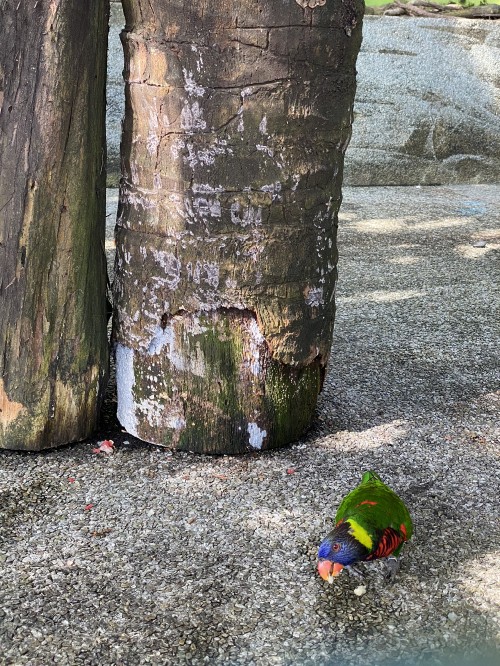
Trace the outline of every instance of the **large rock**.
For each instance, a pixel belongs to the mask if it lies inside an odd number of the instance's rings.
[[[121,2],[112,2],[110,13],[110,26],[108,48],[107,107],[106,120],[107,146],[107,179],[108,187],[117,187],[120,177],[120,149],[121,127],[124,114],[124,102],[125,104],[123,75],[124,63],[123,51],[119,35],[125,23]]]
[[[363,28],[364,41],[358,60],[358,82],[352,140],[346,155],[344,183],[355,186],[499,182],[500,175],[500,24],[492,21],[445,18],[403,18],[366,16]]]
[[[358,60],[358,83],[352,141],[346,153],[344,183],[357,186],[500,182],[500,22],[449,18],[409,18],[365,16],[363,28],[363,44]],[[124,24],[121,4],[112,3],[108,71],[108,184],[119,180],[119,144],[124,101],[122,72],[123,56],[118,34]]]

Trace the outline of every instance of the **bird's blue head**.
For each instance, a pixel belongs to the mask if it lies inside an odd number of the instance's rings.
[[[331,582],[332,578],[340,573],[343,568],[363,559],[367,556],[368,549],[355,538],[350,530],[350,525],[347,523],[341,523],[335,527],[321,543],[318,552],[318,571],[323,579]]]

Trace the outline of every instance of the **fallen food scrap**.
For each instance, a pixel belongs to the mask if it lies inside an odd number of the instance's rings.
[[[98,442],[98,448],[94,448],[92,449],[92,453],[93,453],[100,454],[98,453],[110,454],[114,452],[114,444],[113,440],[103,440],[105,441]]]
[[[85,512],[86,511],[87,511],[91,510],[94,506],[94,504],[92,503],[90,503],[88,504],[84,507]]]

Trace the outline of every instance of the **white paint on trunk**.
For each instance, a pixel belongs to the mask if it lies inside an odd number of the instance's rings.
[[[163,269],[165,274],[164,283],[168,288],[172,290],[176,289],[180,281],[181,275],[181,262],[173,253],[160,250],[152,249],[155,260]]]
[[[200,284],[201,263],[197,260],[193,268],[191,261],[187,265],[188,280],[192,280],[196,284]]]
[[[148,353],[150,356],[159,355],[168,344],[170,350],[174,346],[175,333],[172,325],[168,325],[164,328],[158,325],[155,329],[154,334],[148,346]]]
[[[227,289],[235,289],[238,287],[238,283],[234,278],[228,277],[225,281],[225,285]]]
[[[183,72],[185,83],[185,89],[189,95],[193,96],[202,97],[205,92],[205,88],[195,82],[194,78],[193,73],[183,68]]]
[[[120,194],[120,199],[122,204],[127,203],[131,206],[137,208],[141,208],[144,210],[151,210],[159,208],[157,202],[149,197],[142,197],[139,193],[129,190],[125,187],[122,187]]]
[[[262,225],[262,208],[249,205],[245,208],[242,209],[240,201],[236,201],[231,204],[230,211],[231,220],[233,224],[237,224],[243,227],[250,225]]]
[[[165,420],[163,421],[166,427],[178,430],[184,429],[186,426],[186,422],[183,416],[173,414],[169,414]]]
[[[324,305],[324,290],[322,286],[320,287],[315,287],[309,288],[305,301],[307,305],[314,307],[318,307]]]
[[[149,108],[149,130],[147,139],[146,144],[147,151],[150,156],[155,155],[157,151],[160,141],[158,134],[159,123],[156,108],[157,101],[155,97],[153,100],[154,104],[154,108]]]
[[[256,144],[256,148],[258,151],[266,153],[269,157],[273,157],[274,153],[274,151],[270,148],[267,146],[260,144]]]
[[[281,196],[280,193],[282,189],[282,184],[278,181],[274,183],[269,185],[263,185],[260,189],[261,191],[272,194],[272,201],[281,200]]]
[[[261,347],[265,340],[256,320],[253,318],[248,321],[249,345],[249,351],[250,355],[249,362],[249,371],[256,377],[262,377]]]
[[[149,344],[147,352],[151,357],[163,353],[176,370],[180,372],[188,372],[196,376],[201,377],[205,377],[205,358],[198,342],[194,347],[189,345],[189,341],[179,339],[176,330],[176,324],[179,325],[178,319],[174,318],[165,328],[158,326],[155,327],[153,336]],[[205,330],[198,321],[190,326],[188,322],[182,322],[187,324],[191,330],[192,334],[196,335]],[[194,328],[197,323],[198,329]]]
[[[137,166],[135,163],[131,162],[130,165],[130,172],[131,180],[132,184],[137,185],[139,181]]]
[[[193,200],[193,208],[198,214],[201,218],[205,219],[208,217],[221,218],[222,213],[221,204],[219,200],[215,198],[203,197],[195,197]]]
[[[170,152],[172,156],[174,159],[178,159],[181,151],[185,147],[185,143],[182,139],[178,138],[172,144],[170,148]]]
[[[203,269],[205,273],[204,281],[208,283],[211,286],[216,289],[219,284],[219,266],[214,262],[207,262],[203,264]]]
[[[185,320],[185,327],[189,334],[194,335],[200,335],[206,332],[208,328],[200,323],[199,317],[196,315],[192,315],[189,319]]]
[[[222,186],[218,186],[214,187],[208,184],[201,184],[193,183],[191,190],[196,194],[209,194],[221,193],[225,190]]]
[[[121,424],[129,434],[137,436],[137,419],[135,411],[135,402],[133,390],[135,384],[134,367],[134,354],[133,350],[126,347],[118,342],[115,349],[116,367],[117,397],[118,405],[117,416]]]
[[[151,427],[160,429],[165,427],[177,430],[185,428],[186,424],[183,414],[179,405],[165,403],[164,399],[156,400],[152,395],[149,399],[144,399],[137,403],[137,408],[141,413]]]
[[[184,106],[181,112],[181,118],[180,122],[181,128],[187,131],[194,131],[205,130],[207,126],[206,122],[203,118],[202,110],[198,101],[196,101],[190,104],[188,101],[185,101]]]
[[[243,254],[248,257],[252,259],[255,264],[260,260],[260,256],[264,250],[264,245],[262,241],[263,235],[255,230],[253,230],[252,239],[254,244],[247,248]],[[255,275],[256,280],[256,284],[260,284],[259,273]],[[262,276],[260,273],[260,279]]]
[[[200,162],[205,165],[210,165],[214,164],[216,157],[227,154],[233,155],[233,150],[229,147],[227,147],[227,142],[224,140],[216,139],[213,145],[206,149],[200,150],[196,152],[197,157]]]
[[[259,131],[263,134],[267,134],[267,117],[268,116],[264,115],[259,125]]]
[[[150,132],[147,139],[146,145],[147,151],[150,156],[156,155],[160,141],[156,133]]]
[[[193,52],[198,54],[198,59],[196,63],[196,67],[198,72],[201,72],[204,63],[203,62],[202,54],[198,52],[198,48],[195,44],[191,44],[191,49]]]
[[[237,130],[239,133],[243,133],[244,131],[243,109],[243,106],[241,106],[238,111],[238,117],[239,117],[238,121]],[[243,98],[243,93],[242,96]]]
[[[260,450],[262,448],[263,440],[267,435],[267,431],[260,429],[257,423],[253,422],[247,424],[247,429],[249,436],[249,444],[252,448]]]
[[[216,138],[211,146],[201,149],[196,149],[192,142],[186,142],[181,139],[176,139],[172,144],[170,148],[170,153],[175,160],[179,159],[181,152],[187,150],[187,154],[183,154],[182,160],[192,168],[193,168],[199,163],[206,165],[210,165],[214,164],[216,157],[220,155],[233,154],[232,148],[227,145],[227,141],[222,139]],[[220,191],[215,188],[215,191]],[[223,191],[221,187],[220,192]]]

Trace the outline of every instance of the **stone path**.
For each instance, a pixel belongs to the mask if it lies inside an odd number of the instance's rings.
[[[269,455],[210,458],[171,452],[140,443],[119,430],[114,420],[111,388],[101,430],[95,440],[39,454],[0,452],[0,663],[4,666],[182,664],[326,664],[361,666],[379,664],[496,664],[500,599],[498,575],[499,414],[498,307],[500,186],[451,187],[345,189],[339,237],[340,257],[336,333],[329,374],[312,430],[296,445]],[[316,544],[328,530],[338,502],[367,469],[373,469],[406,499],[417,529],[395,583],[387,587],[376,564],[366,566],[365,595],[353,594],[360,582],[344,573],[329,587],[315,573]],[[117,450],[110,456],[92,453],[96,439],[113,438]]]

